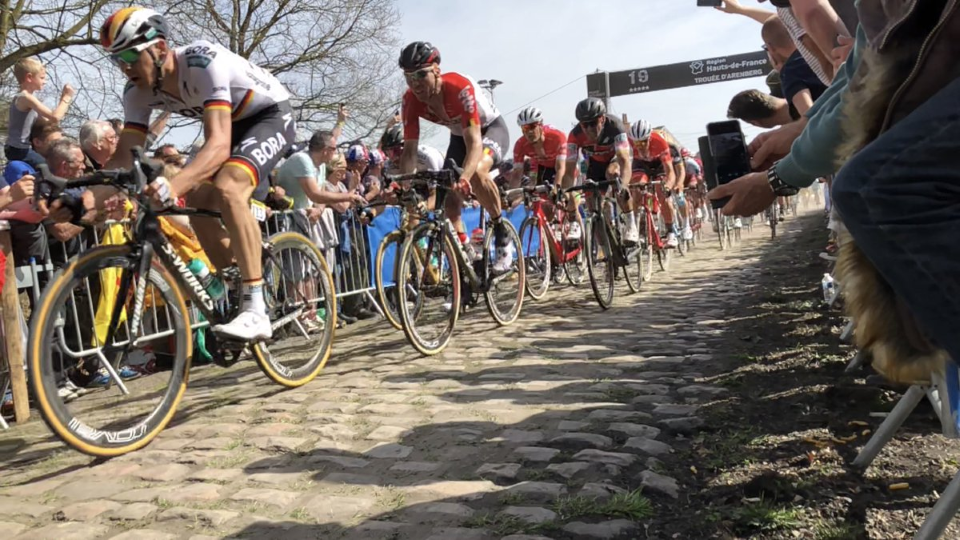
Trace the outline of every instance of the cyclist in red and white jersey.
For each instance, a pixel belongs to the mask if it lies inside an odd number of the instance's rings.
[[[191,207],[221,211],[224,228],[218,219],[191,216],[191,223],[207,255],[217,268],[228,268],[236,261],[243,279],[243,307],[239,315],[229,323],[214,327],[215,332],[245,341],[270,338],[272,333],[262,291],[261,230],[250,210],[250,197],[267,195],[269,174],[295,140],[295,126],[287,90],[273,75],[217,44],[201,40],[175,49],[168,44],[169,28],[163,16],[150,8],[130,7],[118,10],[102,24],[100,36],[101,44],[129,81],[122,95],[125,119],[117,151],[105,168],[130,167],[132,147],[145,145],[149,121],[153,110],[167,111],[202,120],[205,141],[202,148],[174,179],[159,178],[144,191],[159,205],[168,205],[183,195]],[[91,188],[83,205],[100,202],[116,192]]]
[[[454,72],[440,73],[440,51],[427,42],[412,42],[401,51],[399,62],[409,88],[403,97],[401,111],[405,142],[401,160],[401,172],[412,172],[415,166],[421,118],[450,128],[450,140],[445,159],[452,160],[463,169],[459,183],[459,190],[467,195],[471,190],[493,221],[497,256],[492,268],[495,274],[509,271],[512,258],[506,247],[506,234],[502,222],[499,192],[490,171],[501,162],[504,149],[509,148],[509,133],[505,122],[497,109],[493,106],[471,78]],[[467,238],[461,218],[462,198],[451,192],[444,202],[447,215],[465,244]]]
[[[645,120],[639,120],[631,126],[630,137],[634,155],[634,178],[637,182],[644,183],[649,179],[655,180],[659,178],[664,182],[656,187],[656,193],[659,200],[667,230],[667,247],[674,247],[678,245],[677,231],[674,222],[675,211],[670,196],[679,183],[674,166],[674,161],[669,143],[658,133],[654,132],[651,125]]]
[[[523,137],[517,140],[514,147],[513,158],[515,164],[519,164],[529,159],[535,168],[533,172],[536,183],[553,185],[557,177],[563,178],[566,164],[567,138],[564,132],[550,125],[543,123],[542,111],[535,107],[527,107],[518,114],[517,121],[523,133]],[[514,169],[518,172],[522,169]]]
[[[586,178],[595,181],[603,181],[619,175],[623,178],[630,178],[632,174],[632,165],[630,159],[628,138],[621,122],[614,117],[606,114],[606,105],[598,98],[587,98],[578,103],[575,112],[578,123],[570,132],[567,138],[567,164],[562,183],[564,189],[574,186],[577,170],[577,162],[581,152],[587,155],[588,163]],[[625,243],[634,244],[639,241],[639,233],[634,213],[627,207],[623,207],[628,221],[624,233]],[[582,228],[582,217],[577,210],[576,198],[570,197],[568,209]]]
[[[381,138],[380,148],[389,160],[385,169],[387,174],[394,175],[400,174],[400,159],[403,153],[404,146],[403,127],[399,124],[395,124],[387,129]],[[430,146],[420,144],[416,146],[417,151],[415,171],[437,171],[443,169],[444,156],[440,151]]]

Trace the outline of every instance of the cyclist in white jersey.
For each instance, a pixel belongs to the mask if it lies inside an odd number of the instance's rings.
[[[235,320],[213,328],[218,333],[245,341],[270,338],[272,333],[262,294],[261,231],[250,210],[250,198],[256,194],[262,197],[268,189],[268,176],[295,139],[295,126],[287,90],[274,76],[221,46],[207,41],[197,41],[185,47],[171,48],[166,41],[170,30],[163,16],[153,10],[139,7],[120,9],[106,20],[101,29],[101,44],[129,80],[123,95],[125,121],[118,148],[107,168],[125,167],[131,164],[130,149],[145,142],[147,126],[153,110],[163,110],[202,120],[205,142],[193,160],[173,179],[160,178],[146,189],[158,205],[168,205],[178,197],[186,196],[188,206],[221,211],[225,230],[217,219],[192,217],[191,222],[206,253],[217,268],[228,268],[235,259],[243,279],[243,309]]]
[[[400,161],[404,145],[403,126],[398,124],[387,129],[381,139],[381,149],[387,157],[389,162],[386,168],[387,174],[401,174]],[[437,171],[443,169],[444,155],[438,150],[429,146],[419,144],[417,148],[417,171]]]

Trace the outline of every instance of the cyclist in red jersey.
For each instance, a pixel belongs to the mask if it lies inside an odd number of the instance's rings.
[[[523,137],[517,141],[514,147],[514,164],[522,163],[525,159],[529,159],[536,168],[534,172],[536,184],[554,184],[557,177],[563,178],[566,164],[567,138],[565,133],[554,127],[543,123],[543,116],[541,111],[534,107],[529,107],[522,110],[518,116],[517,121],[523,132]]]
[[[505,122],[499,112],[476,87],[472,79],[454,72],[440,73],[440,52],[428,42],[412,42],[401,51],[399,63],[409,88],[403,97],[401,111],[404,133],[404,147],[401,157],[401,173],[413,172],[416,167],[421,118],[449,128],[451,133],[446,159],[451,159],[463,169],[458,187],[465,196],[472,191],[493,222],[497,256],[492,268],[495,274],[509,271],[512,257],[506,248],[506,235],[501,219],[501,204],[498,190],[490,171],[501,162],[503,149],[509,147],[509,133]],[[444,197],[445,211],[461,237],[461,241],[467,241],[461,216],[463,198],[452,193]]]
[[[601,181],[613,178],[619,174],[623,178],[631,178],[632,172],[628,139],[621,122],[614,117],[606,114],[606,105],[598,98],[587,98],[578,103],[575,112],[578,123],[569,134],[567,138],[567,165],[562,181],[562,187],[566,189],[575,185],[576,166],[581,150],[587,155],[588,163],[586,178],[595,181]],[[627,244],[639,242],[639,232],[634,214],[629,208],[629,202],[622,208],[628,220],[623,238]],[[578,224],[583,228],[582,217],[577,210],[577,199],[570,197],[568,201],[568,209],[575,217]]]
[[[657,186],[656,191],[663,213],[664,222],[667,228],[667,247],[676,247],[678,242],[674,220],[675,210],[672,204],[670,195],[677,186],[679,182],[674,166],[674,162],[669,143],[658,133],[654,132],[648,121],[640,120],[631,126],[630,137],[634,153],[634,180],[642,184],[649,179],[663,178],[663,185]]]

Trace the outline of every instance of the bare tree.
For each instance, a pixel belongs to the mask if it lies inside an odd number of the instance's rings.
[[[399,48],[395,29],[398,25],[399,15],[392,0],[220,0],[167,0],[166,11],[181,43],[197,37],[218,41],[240,55],[277,75],[295,97],[293,102],[301,129],[306,131],[333,124],[338,104],[346,102],[351,112],[351,120],[346,127],[344,137],[350,139],[369,139],[376,135],[399,104],[398,72],[393,63]]]
[[[93,19],[113,3],[109,0],[0,0],[0,72],[5,72],[22,58],[65,49],[81,45],[90,45],[96,43],[98,30],[93,23]]]

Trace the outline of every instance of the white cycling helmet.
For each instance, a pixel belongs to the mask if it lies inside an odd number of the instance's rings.
[[[538,123],[542,123],[543,119],[542,111],[535,107],[526,107],[518,114],[517,121],[518,125],[521,126]]]
[[[169,34],[169,27],[165,18],[159,13],[152,9],[134,6],[121,9],[106,19],[101,27],[100,38],[101,46],[110,54],[117,53],[132,46],[158,38],[166,38]]]
[[[652,132],[652,126],[645,120],[639,120],[631,126],[630,135],[631,140],[636,140],[643,141],[648,140]]]

